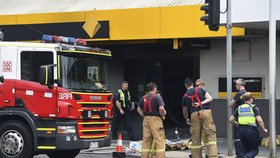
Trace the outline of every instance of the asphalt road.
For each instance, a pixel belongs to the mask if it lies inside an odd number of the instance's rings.
[[[75,158],[112,158],[112,152],[115,151],[116,141],[112,141],[112,145],[111,146],[104,149],[105,148],[101,148],[91,151],[81,151],[79,155]],[[224,156],[227,155],[227,143],[225,138],[221,138],[223,139],[218,139],[218,149],[221,157],[222,155],[223,157],[224,158],[234,158],[234,156]],[[182,151],[167,151],[166,153],[166,157],[169,158],[181,158],[185,157],[186,158],[190,154],[190,150],[186,150]],[[269,147],[260,147],[260,151],[257,157],[255,158],[267,158],[269,154]],[[140,153],[132,155],[126,155],[126,158],[141,158]],[[38,156],[34,156],[34,158],[48,158],[48,156],[46,155],[36,155]],[[124,148],[129,146],[129,141],[123,141],[123,146]],[[277,150],[277,154],[279,157],[280,153],[280,148],[278,145]]]
[[[112,144],[110,147],[99,148],[92,150],[82,150],[78,156],[75,158],[112,158],[112,154],[116,149],[116,140],[114,140],[113,139]],[[138,154],[130,155],[126,154],[126,158],[141,158],[140,153],[136,153]],[[34,158],[48,158],[48,156],[46,155],[41,154],[41,155],[34,156]],[[123,148],[128,147],[129,147],[129,141],[125,141],[124,139],[123,144]]]
[[[96,153],[86,154],[81,153],[75,158],[112,158],[112,154],[111,153],[109,154],[94,154]],[[34,158],[48,158],[48,156],[44,155],[37,155],[39,156],[34,156]],[[139,158],[139,156],[131,156],[127,155],[126,158]]]

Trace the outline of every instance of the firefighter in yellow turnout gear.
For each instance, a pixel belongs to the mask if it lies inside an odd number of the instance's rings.
[[[209,103],[213,100],[210,94],[202,88],[196,87],[198,88],[193,88],[193,82],[190,78],[186,78],[185,81],[185,86],[187,90],[187,91],[183,97],[182,101],[183,109],[183,114],[185,118],[186,123],[189,124],[190,122],[190,131],[192,139],[191,151],[192,155],[193,158],[202,158],[201,134],[203,129],[206,138],[208,142],[205,145],[208,150],[207,151],[207,157],[216,158],[218,157],[217,145],[216,132],[216,128],[213,119],[212,114]],[[191,113],[191,121],[190,121],[188,116],[188,112]]]
[[[164,103],[162,97],[158,94],[157,93],[157,88],[156,84],[151,82],[146,87],[149,92],[144,96],[142,98],[139,103],[139,105],[137,109],[138,113],[143,117],[144,117],[143,124],[143,140],[141,153],[141,157],[144,158],[149,158],[150,155],[153,154],[153,157],[160,158],[165,158],[165,134],[163,124],[163,120],[165,119],[166,111],[164,107]]]
[[[205,155],[206,158],[207,158],[209,154],[208,155],[209,148],[208,150],[209,145],[207,144],[209,144],[204,131],[203,130],[202,128],[202,140],[205,145],[204,149]],[[205,91],[205,83],[203,79],[197,79],[195,82],[195,86],[199,88],[203,88]]]

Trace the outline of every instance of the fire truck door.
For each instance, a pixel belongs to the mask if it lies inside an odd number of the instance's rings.
[[[39,84],[39,74],[40,66],[52,64],[57,63],[54,59],[54,52],[50,50],[37,50],[33,48],[19,48],[20,56],[19,60],[20,66],[19,73],[20,79],[16,83],[16,97],[21,99],[26,107],[36,116],[43,117],[55,117],[56,111],[57,97],[57,88],[55,85],[51,88],[47,86]]]

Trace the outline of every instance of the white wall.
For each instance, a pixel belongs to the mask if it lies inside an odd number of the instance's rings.
[[[238,46],[236,47],[233,46],[233,59],[237,59],[239,61],[233,61],[233,76],[264,76],[264,98],[268,100],[269,94],[268,87],[269,87],[268,83],[269,79],[269,61],[268,54],[269,56],[268,43],[268,38],[263,39],[249,39],[250,46],[248,49],[248,45],[241,44],[237,43]],[[218,77],[226,77],[226,40],[212,40],[211,45],[211,50],[204,50],[200,52],[200,76],[205,80],[206,84],[206,88],[210,91],[214,98],[218,98]],[[277,85],[276,89],[277,99],[280,99],[280,92],[279,94],[280,86],[279,76],[280,68],[280,55],[278,52],[277,59]],[[241,60],[240,56],[244,56],[245,60]],[[247,55],[250,54],[250,57],[247,61]],[[280,45],[279,38],[277,44]],[[279,53],[279,46],[277,50]]]
[[[268,21],[269,19],[269,0],[232,0],[232,22],[235,23],[254,22],[264,21]],[[276,3],[277,13],[276,15],[278,20],[280,20],[280,2],[279,0],[275,0],[277,1]],[[221,0],[221,11],[225,11],[226,5],[226,1],[228,0]],[[226,23],[226,14],[221,14],[221,23]]]

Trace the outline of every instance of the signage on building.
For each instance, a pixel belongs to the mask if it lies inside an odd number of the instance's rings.
[[[186,40],[186,46],[187,48],[196,49],[201,49],[199,50],[204,49],[210,49],[210,40],[206,39],[189,39],[191,40]]]
[[[234,96],[235,95],[237,91],[235,85],[235,83],[238,78],[242,78],[244,79],[246,83],[245,87],[247,91],[252,93],[253,94],[255,98],[263,98],[263,77],[233,77],[232,80],[232,96]],[[220,77],[219,80],[219,91],[218,96],[221,98],[226,98],[227,96],[227,82],[226,77]]]
[[[42,36],[42,34],[57,35],[69,37],[74,37],[87,39],[90,38],[99,39],[106,38],[110,38],[109,29],[109,21],[96,21],[94,24],[94,20],[93,22],[86,23],[85,27],[83,29],[84,22],[80,22],[58,23],[36,24],[32,24],[24,25],[26,24],[10,25],[0,25],[0,29],[1,27],[4,31],[5,35],[5,40],[8,41],[16,41],[37,40],[41,40]],[[91,37],[87,34],[90,33],[92,37]],[[100,30],[98,24],[100,24]],[[90,28],[91,26],[92,24],[92,28]]]

